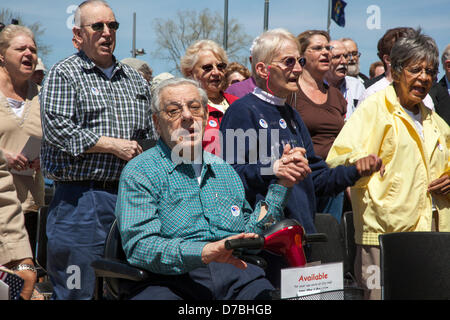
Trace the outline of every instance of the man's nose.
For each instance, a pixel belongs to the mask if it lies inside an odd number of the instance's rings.
[[[182,119],[192,119],[193,117],[191,112],[189,108],[185,106],[183,106],[181,115],[182,117]]]

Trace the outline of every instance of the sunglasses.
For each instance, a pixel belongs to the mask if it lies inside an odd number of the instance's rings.
[[[116,21],[106,23],[102,22],[92,23],[94,24],[83,25],[82,27],[90,26],[93,30],[97,32],[105,30],[104,29],[104,25],[106,24],[109,29],[115,31],[119,28],[119,23]]]
[[[200,67],[206,72],[210,72],[214,69],[214,65],[212,64],[207,64]],[[223,63],[216,64],[216,68],[220,71],[222,72],[226,69],[227,65],[226,63],[222,62]]]
[[[306,63],[306,59],[303,57],[297,59],[293,57],[289,57],[279,61],[272,61],[275,62],[282,63],[288,68],[294,68],[294,67],[297,61],[299,63],[301,67],[305,67],[304,66]]]

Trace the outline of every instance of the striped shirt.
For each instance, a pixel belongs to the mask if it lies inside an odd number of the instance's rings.
[[[41,151],[41,167],[46,177],[58,181],[98,180],[103,181],[119,180],[121,171],[127,162],[109,153],[84,153],[96,144],[101,136],[131,140],[154,138],[150,109],[150,94],[148,85],[144,78],[134,69],[115,60],[111,80],[81,51],[52,66],[46,78],[40,93],[41,113],[43,136]]]
[[[278,184],[272,184],[265,199],[268,209],[266,216],[257,222],[262,202],[257,203],[254,211],[246,200],[243,185],[239,177],[232,167],[221,159],[204,151],[200,185],[198,182],[192,164],[177,164],[171,161],[171,150],[160,139],[156,146],[130,161],[123,171],[120,182],[116,210],[123,246],[130,264],[161,274],[182,274],[204,265],[201,259],[202,249],[207,243],[217,241],[229,236],[243,232],[261,233],[267,225],[283,218],[283,210],[291,190]]]

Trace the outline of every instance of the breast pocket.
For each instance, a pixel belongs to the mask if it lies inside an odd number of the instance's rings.
[[[79,104],[77,109],[76,116],[79,122],[84,127],[90,129],[94,129],[93,131],[101,130],[102,125],[106,122],[113,123],[114,119],[111,108],[111,101],[109,101],[109,97],[103,93],[99,89],[95,87],[87,88],[82,92],[80,93]],[[110,134],[110,132],[97,132],[103,134]]]
[[[246,224],[243,208],[244,200],[240,198],[235,196],[227,195],[223,196],[219,195],[216,199],[215,203],[216,205],[216,213],[214,216],[214,222],[218,229],[230,232],[240,232],[245,230],[245,222]]]

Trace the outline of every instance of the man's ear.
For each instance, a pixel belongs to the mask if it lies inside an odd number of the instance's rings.
[[[152,116],[152,118],[154,126],[155,129],[159,136],[160,134],[160,129],[159,120],[157,114],[153,113]]]
[[[255,66],[255,70],[257,75],[261,78],[263,79],[267,79],[269,74],[269,67],[271,66],[266,66],[265,63],[261,62],[258,62]]]
[[[77,27],[73,27],[72,31],[73,33],[73,42],[75,45],[75,41],[79,47],[82,43],[83,41],[81,34],[81,28]]]

